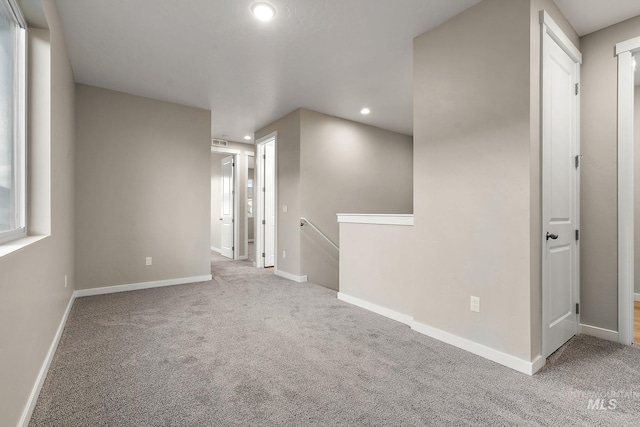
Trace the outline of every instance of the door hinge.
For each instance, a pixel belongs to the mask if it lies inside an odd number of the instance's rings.
[[[263,225],[266,224],[266,220],[262,220],[262,223]]]
[[[575,83],[575,95],[578,95],[579,93],[579,83]]]
[[[578,241],[579,241],[580,233],[578,229],[576,229],[575,232],[575,240]]]
[[[263,155],[262,158],[266,160],[266,155]]]
[[[236,250],[235,249],[235,247],[232,247],[232,251]]]
[[[260,255],[264,258],[265,257],[265,253],[264,252]]]
[[[575,158],[575,168],[578,169],[580,165],[582,155],[576,155]]]
[[[580,305],[581,304],[577,303],[576,302],[575,307],[576,314],[580,314]]]
[[[265,192],[266,190],[266,188],[264,187],[262,187],[262,192]]]
[[[232,163],[232,167],[235,167],[235,163]]]

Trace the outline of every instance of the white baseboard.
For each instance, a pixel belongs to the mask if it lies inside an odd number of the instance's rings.
[[[490,360],[525,374],[532,375],[545,364],[537,359],[532,362],[527,361],[480,344],[475,342],[424,324],[414,321],[412,325],[412,329],[423,334]]]
[[[634,301],[640,301],[640,293],[634,293]]]
[[[51,363],[63,332],[71,309],[75,300],[75,291],[71,296],[69,301],[55,334],[35,382],[28,400],[18,423],[18,427],[27,427],[31,418],[34,409],[40,392],[45,380]]]
[[[156,281],[120,285],[78,290],[75,291],[75,297],[81,297],[98,295],[130,291],[152,288],[194,283],[208,281],[212,280],[212,275],[203,275],[205,276],[200,276],[180,278]]]
[[[246,260],[248,259],[248,255],[241,255],[243,256],[238,256],[237,260]]]
[[[306,275],[302,276],[299,276],[279,270],[274,270],[275,275],[300,283],[308,282],[307,281],[307,277]]]
[[[619,341],[618,332],[606,329],[588,325],[580,324],[580,333],[583,334],[588,335],[607,340],[617,342]]]
[[[475,342],[441,330],[416,321],[411,316],[386,308],[370,302],[338,292],[338,299],[408,325],[415,331],[467,351],[528,375],[532,375],[540,369],[546,364],[546,359],[539,356],[532,362],[527,361],[491,348]]]
[[[337,298],[340,300],[365,309],[402,323],[411,326],[413,322],[413,317],[391,309],[351,296],[341,292],[337,292]]]
[[[219,248],[217,248],[213,246],[212,247],[211,245],[210,250],[218,253],[221,253],[221,249]]]
[[[532,375],[539,371],[540,369],[546,365],[546,358],[545,358],[540,355],[536,357],[532,363],[532,372],[528,375]]]
[[[51,363],[64,329],[71,309],[76,298],[80,297],[113,293],[158,287],[192,283],[207,281],[212,279],[211,275],[200,276],[151,282],[147,282],[132,284],[81,290],[75,290],[72,294],[66,309],[61,320],[51,345],[43,363],[24,410],[18,423],[18,427],[27,427],[36,404],[38,397],[47,375]]]

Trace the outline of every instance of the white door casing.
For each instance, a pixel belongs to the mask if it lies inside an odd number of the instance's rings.
[[[542,355],[546,358],[578,333],[579,269],[579,80],[580,54],[548,16],[544,13],[542,28],[542,217],[542,316],[543,320],[542,343]]]
[[[277,167],[277,130],[256,140],[255,175],[254,194],[255,200],[254,213],[256,229],[255,227],[256,267],[261,268],[265,267],[265,230],[266,226],[265,209],[265,190],[266,147],[270,142],[274,148],[273,170],[274,180],[274,190],[276,190],[278,178],[275,172]],[[274,267],[277,272],[278,266],[278,260],[276,256],[278,243],[277,240],[277,221],[278,213],[276,208],[278,197],[277,191],[274,191],[274,230]]]
[[[618,297],[618,342],[629,345],[633,343],[634,337],[634,239],[634,144],[634,73],[633,56],[640,51],[640,36],[616,44],[616,54],[618,62],[618,165]]]
[[[265,221],[264,230],[264,267],[271,267],[275,265],[275,226],[276,214],[275,195],[276,191],[275,186],[275,141],[270,141],[264,145],[264,192],[264,213],[263,217]]]
[[[234,155],[221,159],[222,171],[222,192],[221,215],[220,219],[221,223],[221,254],[226,257],[234,259],[234,181],[235,177],[234,173],[235,169]]]

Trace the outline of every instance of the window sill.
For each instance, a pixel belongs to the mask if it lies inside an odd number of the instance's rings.
[[[17,239],[0,245],[0,258],[20,250],[41,240],[45,239],[49,235],[37,235],[35,236],[28,236]]]

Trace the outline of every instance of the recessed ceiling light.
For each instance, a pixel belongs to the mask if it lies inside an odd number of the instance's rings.
[[[275,11],[274,7],[267,3],[261,2],[253,5],[251,9],[254,16],[258,19],[262,21],[268,21],[272,19],[275,15],[276,11]]]
[[[365,107],[361,109],[360,113],[364,115],[367,115],[371,113],[371,110],[370,109]]]
[[[247,140],[251,140],[252,138],[251,136],[247,135],[243,137],[245,138],[243,139]]]

